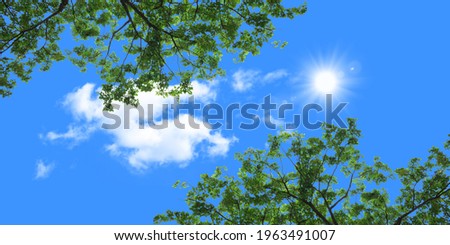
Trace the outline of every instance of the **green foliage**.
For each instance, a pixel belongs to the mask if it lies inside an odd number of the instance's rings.
[[[92,1],[36,1],[32,0],[14,1],[2,0],[0,4],[0,52],[2,56],[0,60],[0,95],[9,96],[16,83],[16,79],[28,82],[31,78],[31,72],[37,64],[43,72],[48,70],[54,62],[67,58],[84,71],[89,63],[96,66],[102,79],[106,82],[100,95],[105,103],[105,108],[111,110],[113,100],[122,101],[129,104],[137,105],[136,95],[138,91],[154,91],[163,95],[178,95],[192,91],[190,81],[195,78],[204,79],[211,79],[224,73],[219,64],[224,51],[236,54],[238,61],[243,61],[248,54],[257,55],[261,47],[273,36],[275,28],[272,23],[273,18],[293,18],[306,12],[306,6],[302,4],[296,7],[285,7],[280,0],[269,1],[251,0],[221,0],[217,1],[203,0],[173,0],[131,1],[127,0],[113,1],[106,0]],[[59,44],[63,32],[67,26],[71,28],[71,33],[77,45],[63,52]],[[114,45],[123,45],[123,52],[118,52]]]
[[[450,159],[441,149],[433,147],[427,160],[423,162],[416,158],[411,160],[407,167],[393,171],[377,157],[372,164],[365,163],[357,147],[361,132],[357,129],[355,119],[348,119],[348,129],[339,128],[332,125],[324,125],[322,138],[307,138],[303,135],[295,132],[285,132],[269,137],[270,146],[268,150],[249,149],[244,153],[235,156],[243,164],[236,177],[224,175],[222,168],[218,168],[212,175],[203,174],[199,183],[188,191],[186,202],[190,211],[177,212],[169,211],[154,218],[155,223],[170,222],[174,221],[179,224],[235,224],[246,225],[269,224],[300,224],[304,225],[331,224],[450,224],[450,177]],[[402,185],[399,196],[393,203],[383,185],[390,184],[395,178],[395,173],[399,178]],[[443,150],[450,150],[450,145],[448,141]]]

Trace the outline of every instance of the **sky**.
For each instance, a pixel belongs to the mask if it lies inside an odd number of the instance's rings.
[[[217,166],[226,166],[231,175],[239,169],[240,163],[234,159],[234,153],[242,152],[249,147],[265,149],[268,134],[276,134],[278,129],[267,129],[264,125],[252,130],[239,129],[238,124],[247,120],[235,114],[232,130],[225,126],[213,130],[201,124],[199,129],[179,129],[170,124],[167,129],[139,129],[139,117],[132,113],[130,117],[130,129],[104,130],[101,125],[106,122],[96,92],[103,83],[93,68],[83,73],[68,62],[54,64],[49,72],[35,72],[30,83],[19,83],[10,98],[1,99],[0,142],[0,224],[151,224],[154,216],[168,210],[185,210],[185,190],[171,188],[178,179],[194,185],[203,173],[212,173]],[[277,20],[274,40],[283,40],[289,43],[284,49],[276,49],[266,44],[260,55],[248,58],[244,63],[235,63],[226,55],[221,63],[228,75],[214,81],[193,81],[195,99],[203,105],[216,103],[224,107],[233,103],[261,103],[268,94],[276,104],[292,103],[296,114],[307,104],[316,103],[323,105],[324,93],[316,83],[322,77],[336,79],[333,91],[334,105],[343,102],[349,103],[340,113],[341,118],[356,118],[363,135],[359,148],[368,163],[377,155],[392,168],[404,167],[412,157],[426,157],[428,149],[433,146],[441,146],[450,132],[450,119],[448,94],[450,90],[449,58],[450,54],[450,36],[448,30],[450,1],[415,2],[411,1],[366,1],[346,0],[342,1],[308,1],[308,12],[292,21]],[[162,98],[149,94],[141,94],[141,102],[157,106],[166,103],[171,98]],[[313,136],[321,132],[299,126],[298,131]],[[323,120],[324,113],[317,113],[311,119]],[[179,116],[181,122],[187,122],[189,116],[184,113]],[[161,109],[154,109],[155,119],[162,114]],[[286,121],[274,119],[280,125]],[[394,192],[398,185],[387,190]]]

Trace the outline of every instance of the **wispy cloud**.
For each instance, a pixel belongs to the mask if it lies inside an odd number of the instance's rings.
[[[253,85],[259,78],[260,71],[250,70],[244,70],[240,69],[232,75],[233,79],[232,86],[235,92],[244,92],[252,88]]]
[[[233,90],[237,92],[245,92],[252,88],[257,83],[261,84],[265,84],[270,83],[286,77],[290,74],[286,70],[282,69],[277,70],[265,74],[261,74],[261,72],[256,70],[246,70],[240,69],[232,75],[233,79],[232,84]]]
[[[262,78],[263,82],[269,83],[283,78],[288,76],[289,74],[286,70],[282,69],[281,69],[271,72],[268,73]]]
[[[275,125],[276,128],[279,128],[285,125],[285,124],[284,120],[280,119],[277,119],[275,118],[271,115],[267,117],[265,117],[265,123],[271,125],[271,124]]]
[[[77,126],[69,125],[67,131],[63,133],[58,133],[54,131],[51,131],[45,134],[40,134],[40,138],[47,141],[66,141],[70,143],[70,145],[74,146],[75,145],[82,141],[87,140],[93,132],[97,130],[97,128],[91,125],[91,126],[87,125],[83,126]]]
[[[35,180],[36,179],[43,179],[48,178],[50,174],[53,170],[54,168],[54,164],[45,164],[42,160],[38,160],[36,166]]]

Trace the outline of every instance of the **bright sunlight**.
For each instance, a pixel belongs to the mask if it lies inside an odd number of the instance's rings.
[[[332,71],[328,70],[323,70],[318,72],[314,75],[314,79],[313,81],[315,90],[320,93],[323,94],[331,94],[335,92],[338,86],[339,81],[336,73]]]

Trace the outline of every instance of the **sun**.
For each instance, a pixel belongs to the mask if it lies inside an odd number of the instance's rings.
[[[334,71],[330,70],[320,70],[314,75],[313,80],[314,89],[319,93],[322,94],[333,94],[337,90],[339,83],[338,75]]]
[[[293,81],[298,81],[298,86],[301,90],[300,92],[301,96],[308,100],[317,102],[327,98],[329,94],[334,98],[339,99],[343,99],[352,94],[349,87],[354,85],[358,78],[354,77],[360,71],[360,66],[358,62],[354,61],[348,63],[344,55],[335,50],[335,51],[327,55],[321,54],[311,55],[309,60],[305,60],[304,65],[301,72],[299,72],[298,79]]]

